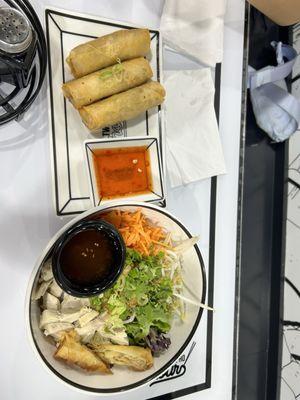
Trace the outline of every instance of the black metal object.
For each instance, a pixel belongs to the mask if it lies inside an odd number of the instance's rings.
[[[10,92],[0,90],[0,107],[1,111],[0,118],[0,125],[20,117],[31,105],[40,91],[45,75],[47,63],[47,56],[45,36],[39,20],[33,8],[27,0],[6,0],[7,5],[20,11],[24,14],[29,21],[33,29],[33,37],[30,45],[26,52],[16,55],[7,54],[2,51],[0,53],[0,84],[10,84],[12,88]],[[23,95],[19,96],[22,91],[24,91]],[[14,105],[16,102],[17,106]]]
[[[283,272],[286,199],[285,193],[286,173],[286,159],[287,145],[283,143],[272,143],[266,134],[257,126],[248,93],[245,131],[244,156],[241,164],[243,186],[240,192],[240,250],[239,278],[237,288],[237,301],[236,338],[235,342],[237,354],[234,375],[233,398],[240,400],[274,400],[279,398],[279,388],[281,357],[281,330],[280,325],[282,309],[282,278]],[[275,53],[269,44],[273,40],[280,40],[285,43],[289,43],[289,33],[288,28],[279,27],[252,7],[249,16],[249,64],[256,69],[276,64]]]

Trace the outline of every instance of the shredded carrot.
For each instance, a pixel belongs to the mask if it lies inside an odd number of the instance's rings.
[[[100,217],[111,223],[118,228],[127,247],[134,249],[145,255],[155,254],[165,248],[170,248],[166,242],[168,242],[167,236],[163,229],[155,225],[142,213],[141,209],[136,210],[138,211],[132,212],[116,210],[102,215]]]

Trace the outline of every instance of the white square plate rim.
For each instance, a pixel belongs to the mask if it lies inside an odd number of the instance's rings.
[[[55,142],[60,135],[55,132],[55,107],[53,99],[53,83],[52,68],[49,60],[48,79],[48,97],[49,105],[48,109],[49,117],[51,165],[54,206],[57,216],[63,216],[79,214],[92,206],[92,200],[86,197],[72,197],[72,194],[67,195],[67,202],[62,205],[59,202],[59,196],[62,192],[62,184],[58,182],[59,170],[57,163],[57,151]],[[51,40],[49,32],[49,20],[52,19],[51,15],[58,15],[64,18],[73,18],[93,23],[97,23],[105,25],[112,25],[118,28],[138,28],[143,27],[139,24],[134,24],[129,22],[116,20],[81,12],[75,12],[56,7],[46,6],[45,11],[46,28],[48,47],[48,58],[51,59]],[[156,129],[160,132],[157,137],[160,149],[160,162],[164,179],[166,170],[165,161],[165,138],[164,131],[165,127],[164,120],[164,105],[156,111],[158,120]],[[162,65],[162,46],[160,30],[149,27],[150,32],[157,36],[157,42],[156,46],[157,50],[156,62],[157,74],[157,80],[162,83],[163,79],[162,74],[163,70]],[[78,207],[74,210],[70,211],[67,210],[69,203],[76,200],[89,201],[90,203],[89,207],[84,208]],[[72,168],[68,164],[67,168],[69,177],[72,175]],[[156,200],[161,202],[161,206],[165,207],[165,193],[163,200]],[[61,31],[68,33],[68,31],[64,31],[63,28],[59,27]],[[70,178],[68,178],[68,183],[70,186]],[[165,179],[162,180],[164,184]],[[127,140],[129,137],[125,137]]]

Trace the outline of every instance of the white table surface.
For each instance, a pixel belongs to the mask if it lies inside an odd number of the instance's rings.
[[[75,400],[89,399],[90,395],[76,392],[56,380],[44,369],[36,358],[27,339],[24,324],[24,301],[28,280],[36,258],[52,236],[69,219],[56,217],[52,199],[48,118],[45,82],[42,90],[34,104],[21,123],[14,122],[0,128],[0,325],[0,400],[38,399]],[[222,68],[220,122],[220,133],[224,151],[228,173],[218,178],[215,275],[215,292],[214,305],[217,310],[214,317],[213,344],[212,388],[186,397],[209,400],[231,400],[232,378],[236,234],[241,95],[244,16],[244,0],[228,0],[225,22],[224,57]],[[163,0],[66,0],[62,2],[58,0],[32,0],[31,2],[42,21],[45,6],[49,5],[139,24],[158,28],[163,4]],[[183,188],[168,191],[168,209],[176,214],[193,231],[197,232],[197,215],[201,215],[199,200],[209,181],[205,181]]]

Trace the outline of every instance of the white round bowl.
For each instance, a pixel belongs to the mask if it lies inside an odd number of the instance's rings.
[[[32,300],[32,294],[37,285],[41,267],[57,240],[64,231],[80,220],[97,218],[101,212],[116,208],[131,211],[141,208],[144,214],[152,221],[172,232],[172,236],[181,239],[186,239],[192,236],[180,221],[170,213],[159,207],[145,203],[131,202],[112,202],[112,203],[94,208],[80,215],[64,226],[50,241],[38,259],[29,281],[26,298],[26,306],[25,313],[28,336],[35,353],[44,366],[61,381],[72,387],[82,391],[101,395],[109,395],[132,390],[148,383],[163,373],[179,357],[191,340],[199,324],[203,309],[191,304],[186,304],[186,318],[184,322],[175,320],[169,333],[171,344],[168,350],[160,356],[154,358],[154,366],[147,371],[139,372],[115,366],[112,375],[89,374],[81,370],[65,364],[53,358],[55,347],[51,341],[45,337],[39,326],[40,309],[37,301]],[[183,254],[183,278],[189,291],[183,292],[183,296],[190,297],[190,291],[195,294],[201,303],[205,303],[206,283],[204,265],[199,248],[196,244]]]

